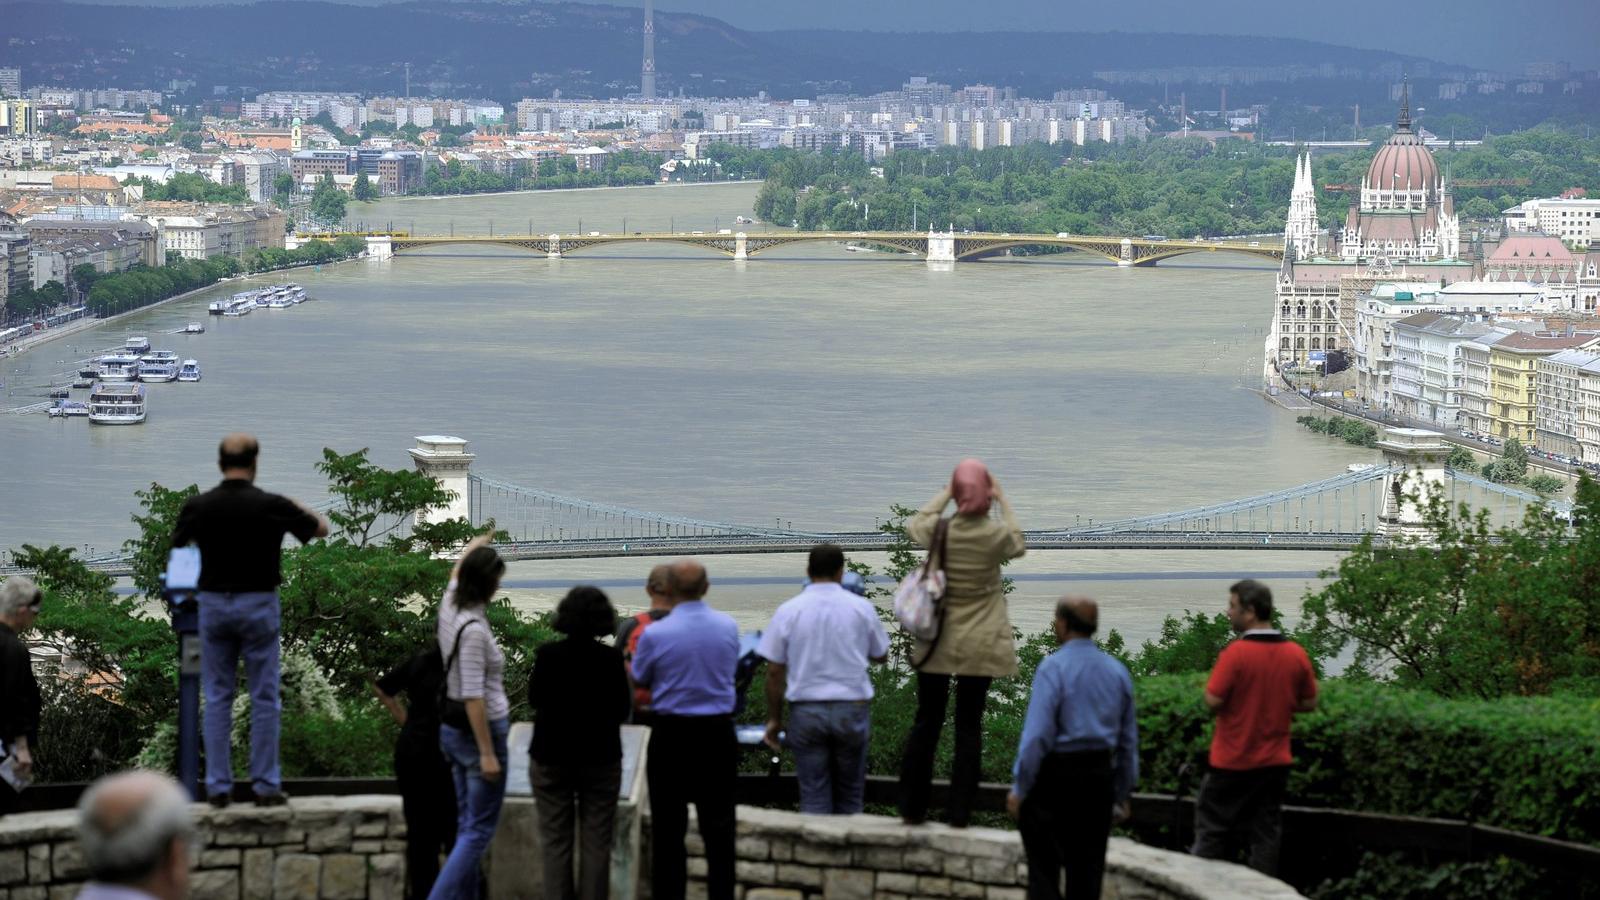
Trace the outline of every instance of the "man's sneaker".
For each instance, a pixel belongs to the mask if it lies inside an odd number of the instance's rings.
[[[229,793],[223,792],[208,795],[207,801],[211,807],[218,809],[224,809],[231,803],[231,797]]]
[[[286,805],[288,801],[288,795],[280,791],[268,794],[259,794],[255,795],[255,805],[258,807],[274,807]]]

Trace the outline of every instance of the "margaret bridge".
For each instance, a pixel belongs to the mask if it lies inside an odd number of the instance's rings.
[[[809,243],[838,243],[873,246],[920,256],[930,263],[951,263],[1005,254],[1012,249],[1079,251],[1123,266],[1151,266],[1162,260],[1186,254],[1232,252],[1281,262],[1284,252],[1281,239],[1245,240],[1177,240],[1065,234],[1041,234],[869,231],[837,232],[734,232],[724,229],[717,232],[641,232],[558,234],[497,234],[424,236],[401,232],[360,233],[367,241],[369,256],[382,259],[397,254],[443,248],[489,245],[509,247],[557,259],[578,251],[623,244],[667,244],[700,248],[741,261],[776,248]],[[299,235],[291,240],[294,246],[313,238],[335,235]]]
[[[1449,501],[1489,510],[1497,522],[1517,521],[1530,506],[1544,509],[1550,515],[1570,520],[1572,505],[1444,467],[1448,447],[1433,432],[1390,428],[1380,445],[1385,463],[1359,466],[1323,480],[1240,499],[1169,512],[1103,521],[1078,521],[1024,531],[1029,551],[1118,550],[1350,551],[1370,535],[1377,543],[1422,535],[1421,512],[1405,495],[1410,490],[1439,490]],[[808,531],[773,525],[734,524],[654,512],[552,492],[469,471],[473,458],[460,438],[427,435],[411,453],[420,470],[433,475],[456,494],[455,502],[430,514],[442,518],[465,516],[480,527],[492,524],[509,535],[497,548],[508,560],[536,560],[805,552],[817,543],[832,542],[851,552],[887,551],[895,538],[880,530]],[[132,571],[127,557],[109,555],[85,560],[96,570],[121,577]],[[17,569],[0,567],[0,575]]]

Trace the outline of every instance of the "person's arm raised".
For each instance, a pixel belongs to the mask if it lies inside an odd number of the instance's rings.
[[[493,530],[489,529],[473,538],[464,546],[451,571],[450,582],[456,582],[461,566],[468,554],[479,547],[491,545],[494,538]]]

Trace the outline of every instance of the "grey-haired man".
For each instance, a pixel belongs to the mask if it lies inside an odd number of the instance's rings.
[[[189,849],[193,828],[188,795],[173,779],[147,770],[134,770],[107,777],[90,786],[80,800],[78,828],[84,861],[92,879],[78,894],[79,900],[182,900],[189,895]]]
[[[0,758],[9,757],[13,772],[24,778],[31,778],[38,745],[38,727],[41,707],[40,694],[31,665],[31,655],[21,636],[32,628],[42,606],[43,594],[34,582],[23,576],[13,576],[0,585]],[[20,797],[6,781],[0,779],[0,815],[16,811]]]

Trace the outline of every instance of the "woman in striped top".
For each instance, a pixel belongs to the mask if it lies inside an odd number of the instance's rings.
[[[446,702],[441,707],[440,748],[451,768],[456,790],[458,822],[456,842],[429,896],[431,900],[475,900],[479,895],[480,861],[494,834],[504,797],[510,708],[503,684],[505,659],[490,630],[486,610],[505,572],[505,563],[489,544],[491,536],[486,533],[469,543],[456,563],[438,612],[437,639],[446,667]]]

